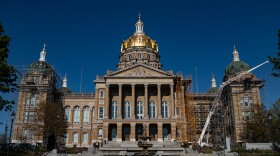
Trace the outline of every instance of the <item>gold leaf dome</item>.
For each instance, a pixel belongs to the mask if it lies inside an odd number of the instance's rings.
[[[139,15],[138,20],[135,25],[136,29],[135,34],[130,37],[124,41],[123,42],[121,46],[121,51],[122,53],[126,51],[127,50],[138,48],[143,48],[153,50],[154,52],[158,52],[158,47],[157,43],[144,33],[143,30],[144,25]]]
[[[156,52],[158,52],[158,46],[156,42],[156,41],[153,40],[148,36],[143,33],[144,34],[134,34],[134,35],[130,37],[122,43],[121,50],[121,52],[125,52],[127,50],[137,48],[141,48],[150,49]]]

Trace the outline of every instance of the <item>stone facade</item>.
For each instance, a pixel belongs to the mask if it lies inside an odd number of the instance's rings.
[[[23,125],[35,123],[27,123],[27,119],[26,112],[31,112],[39,102],[50,100],[55,100],[54,93],[60,90],[59,98],[65,112],[65,115],[68,125],[64,140],[66,146],[90,147],[94,142],[110,142],[137,141],[139,136],[143,133],[143,124],[147,125],[148,136],[152,136],[152,140],[160,142],[167,141],[178,141],[178,133],[183,133],[187,141],[193,142],[197,141],[202,130],[217,89],[214,77],[212,80],[212,88],[206,93],[190,93],[191,78],[183,79],[181,75],[177,75],[170,71],[162,70],[157,43],[143,33],[143,23],[139,17],[136,26],[136,33],[123,42],[120,54],[120,60],[115,71],[108,71],[104,76],[97,76],[93,82],[95,85],[95,93],[86,94],[80,93],[73,93],[67,87],[67,83],[66,76],[63,82],[62,88],[57,87],[57,82],[61,82],[60,78],[56,77],[50,65],[46,63],[44,58],[45,52],[45,48],[41,54],[40,61],[33,63],[28,71],[23,78],[20,87],[17,112],[13,135],[13,142],[44,143],[44,139],[43,134],[29,133],[30,131]],[[242,124],[246,118],[250,118],[252,111],[251,106],[260,104],[260,89],[263,81],[250,74],[247,78],[233,83],[227,86],[223,92],[222,99],[224,108],[225,124],[225,137],[230,136],[233,145],[241,141],[239,137],[242,130]],[[224,81],[238,73],[232,70],[231,66],[226,71]],[[234,60],[239,61],[237,49],[234,49]],[[241,61],[239,70],[243,69],[244,62]],[[208,140],[210,135],[209,134],[204,138]],[[180,83],[181,90],[176,86]],[[235,65],[234,70],[236,66],[234,62],[230,64]],[[183,126],[178,125],[183,122]],[[183,131],[178,130],[183,127]]]

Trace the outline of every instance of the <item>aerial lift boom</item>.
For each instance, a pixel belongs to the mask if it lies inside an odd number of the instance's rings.
[[[219,88],[215,96],[215,98],[211,108],[208,115],[204,126],[199,139],[197,143],[201,146],[202,146],[202,140],[205,134],[205,132],[210,122],[212,116],[215,112],[217,107],[221,105],[221,95],[224,87],[231,83],[232,82],[237,80],[241,78],[252,71],[269,62],[270,61],[266,61],[262,63],[249,70],[239,73],[236,76],[229,79],[227,81],[222,83]]]

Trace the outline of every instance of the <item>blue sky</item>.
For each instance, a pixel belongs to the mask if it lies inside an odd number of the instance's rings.
[[[268,55],[276,55],[277,50],[277,33],[280,26],[280,0],[263,1],[259,0],[237,0],[233,1],[213,0],[188,1],[184,0],[153,0],[124,0],[120,1],[112,0],[95,1],[91,0],[78,1],[70,0],[62,0],[58,1],[52,0],[45,1],[41,0],[36,1],[30,0],[20,1],[10,0],[1,2],[0,9],[0,20],[5,29],[5,34],[12,37],[10,45],[9,63],[16,66],[27,66],[38,59],[45,42],[47,46],[47,60],[61,75],[68,74],[68,86],[75,92],[80,92],[81,71],[83,67],[82,92],[94,92],[94,86],[93,81],[97,75],[103,75],[108,70],[116,70],[116,66],[119,60],[121,42],[134,34],[138,11],[141,11],[145,34],[158,42],[161,61],[164,70],[180,71],[185,75],[192,75],[195,83],[195,67],[197,70],[198,92],[206,92],[211,85],[211,75],[215,75],[218,86],[221,82],[224,74],[224,70],[232,60],[233,45],[235,44],[239,52],[240,58],[252,67],[266,61]],[[279,98],[280,79],[270,76],[272,65],[267,64],[252,72],[258,77],[266,80],[266,85],[262,90],[262,99],[267,108]],[[10,122],[10,114],[2,111],[0,115],[0,122]],[[8,97],[17,100],[17,94],[9,94]],[[4,125],[0,125],[0,133],[3,132]],[[196,91],[195,84],[192,89]]]

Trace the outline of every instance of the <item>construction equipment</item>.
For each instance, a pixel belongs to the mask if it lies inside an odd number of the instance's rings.
[[[247,74],[248,74],[254,70],[267,63],[269,63],[269,61],[266,61],[262,63],[249,70],[243,72],[237,73],[235,77],[230,78],[226,81],[221,84],[216,94],[215,98],[211,107],[208,115],[204,126],[199,139],[197,143],[201,146],[202,146],[202,140],[205,134],[207,128],[210,122],[212,116],[215,112],[218,107],[221,106],[221,95],[224,87],[231,83],[232,82],[237,80],[241,78]]]

